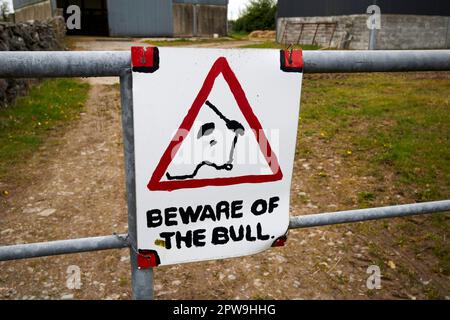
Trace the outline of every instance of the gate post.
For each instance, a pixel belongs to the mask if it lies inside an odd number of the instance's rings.
[[[135,174],[134,137],[133,105],[132,88],[132,76],[131,69],[127,69],[124,73],[120,75],[120,83],[121,101],[124,156],[128,217],[128,238],[130,250],[132,298],[136,300],[153,300],[153,269],[138,269],[137,264],[137,235],[136,212],[136,197]]]

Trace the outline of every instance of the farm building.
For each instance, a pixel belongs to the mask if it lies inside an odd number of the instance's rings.
[[[78,5],[81,10],[81,30],[68,30],[68,34],[106,36],[134,36],[139,37],[172,36],[183,37],[198,36],[227,35],[227,12],[228,0],[135,0],[131,1],[117,0],[13,0],[16,21],[41,20],[49,18],[55,15],[62,15],[67,19],[68,15],[66,10],[69,5]]]
[[[277,42],[284,43],[315,44],[325,47],[330,47],[344,49],[368,49],[371,32],[367,25],[367,8],[375,3],[381,10],[381,28],[374,33],[375,49],[441,49],[450,48],[450,1],[446,0],[393,0],[317,0],[313,1],[305,0],[278,0],[277,27]]]

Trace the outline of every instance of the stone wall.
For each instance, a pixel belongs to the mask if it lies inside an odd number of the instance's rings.
[[[38,51],[63,50],[64,46],[63,41],[65,33],[65,24],[62,17],[56,17],[44,22],[36,21],[32,21],[25,23],[0,23],[0,51]],[[25,93],[28,87],[30,80],[18,79],[0,79],[0,107],[3,107],[11,103],[16,97]]]
[[[287,43],[314,44],[322,46],[343,49],[368,50],[370,30],[366,26],[367,15],[349,15],[345,16],[311,17],[277,18],[277,41],[281,43]],[[376,44],[376,49],[443,49],[450,48],[450,17],[410,15],[394,15],[386,14],[381,16],[381,29],[377,31]]]

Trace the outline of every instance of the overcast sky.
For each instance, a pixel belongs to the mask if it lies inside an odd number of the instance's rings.
[[[7,4],[8,2],[11,10],[13,9],[12,0],[6,0]]]
[[[240,12],[242,11],[249,2],[251,0],[229,0],[228,11],[228,18],[233,20],[239,17]],[[11,11],[13,7],[12,4],[12,0],[6,0],[10,5]]]
[[[228,11],[228,19],[234,20],[238,18],[240,13],[246,6],[249,2],[251,0],[229,0]]]

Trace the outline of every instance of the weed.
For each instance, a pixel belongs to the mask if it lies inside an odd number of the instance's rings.
[[[78,118],[87,97],[89,85],[73,79],[55,79],[51,80],[47,80],[37,85],[30,90],[28,95],[17,99],[15,104],[5,109],[0,110],[0,176],[6,174],[10,167],[17,162],[21,161],[33,151],[37,149],[52,130],[69,122]]]

